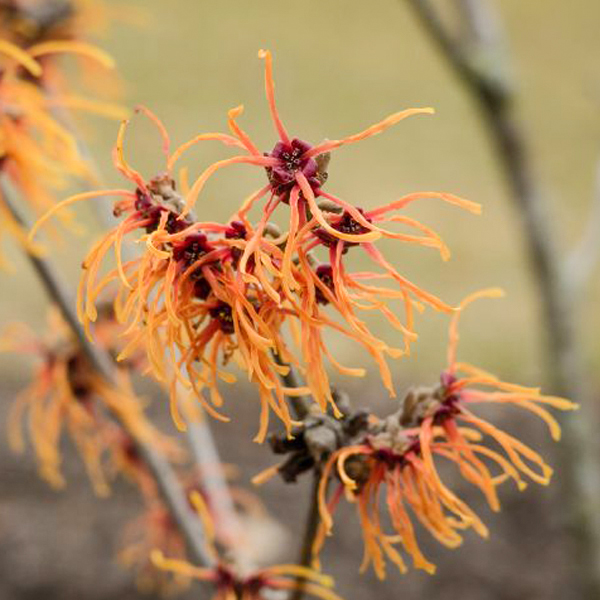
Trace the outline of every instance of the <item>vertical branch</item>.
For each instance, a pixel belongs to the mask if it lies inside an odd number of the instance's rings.
[[[280,377],[287,388],[296,388],[303,387],[293,366],[283,361],[279,355],[274,351],[273,356],[275,360],[280,366],[284,366],[290,368],[287,374]],[[290,403],[297,419],[304,420],[309,415],[311,403],[309,399],[303,396],[294,396],[290,398]]]
[[[298,558],[298,564],[307,567],[311,565],[312,559],[312,550],[318,530],[320,519],[318,504],[318,497],[320,477],[320,470],[315,468],[311,485],[311,490],[302,541]],[[302,600],[305,592],[303,584],[305,580],[299,576],[298,580],[299,586],[291,595],[289,600]]]
[[[241,527],[235,509],[234,503],[229,490],[212,433],[205,417],[201,415],[200,419],[187,419],[187,434],[195,464],[201,477],[201,484],[208,498],[219,529],[230,544],[235,562],[243,562],[243,558],[236,555],[234,542],[241,533]]]
[[[312,560],[312,551],[320,520],[318,498],[320,475],[319,465],[315,463],[307,513],[298,555],[297,564],[306,567],[310,567]],[[311,404],[310,399],[304,396],[290,397],[292,409],[297,419],[304,421],[309,417]],[[299,376],[292,365],[284,362],[278,354],[274,353],[274,359],[280,365],[289,367],[288,373],[280,377],[287,388],[298,388],[302,386]],[[305,594],[304,584],[306,579],[299,575],[296,580],[299,586],[291,593],[289,600],[302,600]]]
[[[191,554],[199,564],[210,566],[215,562],[207,550],[201,522],[193,512],[176,476],[164,455],[133,432],[128,430],[142,459],[151,473],[164,500],[187,544]],[[117,387],[115,379],[115,370],[109,355],[91,342],[85,334],[72,307],[72,303],[58,274],[46,260],[26,251],[27,258],[46,290],[50,298],[58,307],[64,319],[74,334],[91,365],[110,385]],[[1,174],[0,181],[2,201],[16,221],[26,229],[26,224],[13,199],[14,193],[5,176]],[[112,415],[127,430],[127,423],[120,420],[118,414]]]
[[[577,298],[563,276],[563,266],[557,247],[557,236],[551,224],[551,217],[531,166],[524,133],[514,113],[514,92],[507,75],[508,61],[495,19],[487,0],[454,0],[471,32],[469,44],[463,44],[451,35],[430,0],[408,0],[409,5],[477,104],[512,192],[511,196],[521,219],[533,273],[538,286],[547,344],[547,371],[551,384],[558,393],[566,395],[582,404],[582,410],[566,419],[564,427],[564,501],[569,510],[571,532],[577,547],[576,563],[580,570],[578,581],[588,598],[600,598],[600,471],[598,458],[596,417],[591,406],[586,403],[581,345],[578,338],[575,316]]]
[[[578,244],[573,250],[565,262],[564,269],[564,274],[567,284],[578,293],[581,294],[600,260],[600,160],[598,160],[596,167],[595,187],[585,229]]]

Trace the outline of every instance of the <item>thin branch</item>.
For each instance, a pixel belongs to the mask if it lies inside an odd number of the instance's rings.
[[[306,567],[310,567],[312,560],[312,551],[320,520],[318,504],[318,497],[320,477],[320,471],[316,467],[313,473],[313,480],[311,483],[311,491],[304,529],[303,537],[298,559],[298,564]],[[303,584],[305,580],[299,576],[298,580],[299,586],[291,595],[289,600],[302,600],[305,594],[305,592]]]
[[[579,341],[575,317],[575,298],[563,279],[562,263],[557,248],[557,233],[551,225],[551,217],[530,163],[523,130],[513,111],[514,89],[507,75],[509,62],[500,39],[494,40],[480,31],[484,24],[494,20],[494,15],[485,9],[491,4],[483,0],[472,2],[457,0],[469,26],[476,31],[470,38],[476,43],[464,44],[453,37],[430,0],[407,0],[459,79],[477,102],[509,184],[522,224],[534,276],[538,285],[547,340],[548,375],[554,390],[582,403],[582,410],[570,416],[564,423],[563,470],[566,478],[564,503],[568,506],[571,530],[578,554],[575,562],[580,570],[577,582],[588,599],[600,597],[600,468],[598,462],[597,419],[586,399],[588,392],[585,388],[581,345]],[[490,28],[500,31],[495,25]]]
[[[169,463],[161,452],[135,435],[134,432],[129,432],[142,459],[153,476],[168,508],[185,540],[195,561],[206,566],[214,565],[214,559],[207,550],[201,522],[193,512],[176,476]],[[58,274],[47,260],[26,251],[26,256],[45,288],[51,300],[58,306],[64,319],[72,331],[93,368],[110,384],[117,387],[115,380],[115,368],[108,354],[88,340],[72,307],[72,303]],[[18,208],[14,198],[15,193],[5,176],[0,175],[0,184],[2,200],[13,217],[24,229],[28,227]],[[128,425],[119,419],[118,413],[112,415],[125,429]]]
[[[565,261],[564,276],[568,286],[580,294],[593,274],[595,268],[600,261],[600,160],[598,160],[596,168],[596,177],[594,193],[586,222],[585,230],[579,243]]]
[[[309,415],[311,403],[310,399],[304,396],[291,396],[289,399],[293,412],[298,420],[304,420]],[[300,380],[293,366],[283,361],[279,355],[274,351],[273,356],[278,365],[288,367],[289,369],[287,374],[280,377],[287,388],[298,388],[302,387]]]
[[[235,542],[241,534],[241,527],[223,470],[221,461],[214,440],[213,436],[205,417],[200,420],[194,419],[187,419],[187,434],[195,464],[199,472],[201,485],[210,503],[211,510],[220,531],[231,548],[233,562],[247,568],[244,556],[237,556]]]

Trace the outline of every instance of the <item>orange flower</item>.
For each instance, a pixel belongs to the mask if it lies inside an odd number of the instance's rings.
[[[489,289],[471,295],[462,302],[451,323],[447,370],[442,374],[441,385],[432,389],[417,389],[409,392],[400,411],[383,421],[373,423],[369,433],[354,444],[335,451],[325,465],[320,482],[319,498],[322,523],[313,549],[315,560],[333,525],[332,514],[345,491],[349,500],[357,504],[365,545],[363,569],[372,563],[379,578],[385,577],[385,558],[390,559],[404,573],[407,566],[394,545],[400,544],[413,560],[414,566],[433,573],[436,568],[420,552],[407,506],[422,525],[441,543],[452,548],[461,544],[460,530],[471,528],[486,538],[488,529],[466,504],[447,488],[439,476],[435,459],[441,457],[454,463],[463,477],[481,490],[493,511],[501,509],[496,487],[511,478],[520,490],[526,487],[525,477],[544,485],[549,483],[552,470],[538,454],[519,440],[472,413],[469,406],[478,403],[514,404],[534,413],[546,422],[554,439],[560,439],[560,428],[556,420],[544,407],[549,406],[561,410],[575,410],[576,404],[562,398],[541,395],[540,390],[502,382],[492,375],[465,363],[456,362],[457,327],[460,313],[470,302],[481,297],[497,297],[501,290]],[[385,502],[395,534],[383,532],[380,515],[380,498],[385,488]],[[328,481],[335,472],[341,481],[328,502],[326,496]],[[492,474],[492,466],[500,471]]]
[[[94,372],[72,338],[69,330],[56,311],[50,314],[50,332],[46,338],[39,338],[24,326],[15,326],[4,335],[3,350],[37,355],[42,361],[35,373],[33,383],[19,394],[12,409],[8,422],[9,442],[14,451],[22,452],[25,447],[22,422],[26,413],[29,436],[38,461],[41,477],[57,489],[66,485],[61,470],[62,458],[60,448],[62,436],[66,433],[73,441],[83,459],[96,493],[101,496],[109,494],[108,473],[125,473],[140,483],[148,477],[141,462],[135,459],[132,442],[126,443],[121,428],[106,416],[106,411],[119,416],[126,425],[131,435],[148,440],[174,451],[171,442],[161,436],[145,418],[142,405],[131,389],[125,372],[119,372],[119,388],[113,388]]]
[[[82,194],[63,201],[55,210],[80,200],[109,195],[124,197],[115,206],[115,215],[126,218],[91,250],[87,257],[79,295],[80,317],[86,325],[95,319],[94,303],[105,287],[120,279],[118,315],[128,326],[131,348],[146,347],[154,376],[170,384],[174,419],[182,427],[175,396],[177,383],[192,388],[207,411],[217,418],[226,419],[216,411],[223,403],[217,385],[218,378],[233,379],[217,367],[234,357],[259,389],[262,410],[258,441],[265,438],[270,407],[290,431],[291,421],[285,396],[310,393],[323,412],[330,406],[338,416],[325,367],[326,359],[344,375],[361,376],[365,370],[344,367],[337,362],[323,341],[323,328],[330,328],[364,346],[377,363],[385,386],[394,395],[387,359],[407,355],[415,338],[412,313],[426,303],[441,311],[453,311],[450,306],[401,276],[371,242],[382,236],[439,249],[445,258],[449,251],[435,232],[412,219],[389,214],[422,197],[439,198],[477,213],[479,206],[449,194],[429,192],[411,195],[367,213],[321,190],[326,178],[325,156],[330,150],[380,132],[410,114],[431,111],[411,110],[398,113],[357,135],[313,147],[298,140],[290,141],[275,110],[270,53],[262,53],[266,66],[266,88],[272,115],[281,139],[269,155],[262,155],[235,121],[242,109],[231,110],[229,124],[233,135],[210,133],[198,135],[171,153],[170,140],[161,122],[149,110],[141,109],[157,125],[162,137],[167,171],[147,181],[125,161],[123,147],[126,123],[121,127],[115,149],[115,165],[136,187],[136,191],[112,190]],[[266,169],[269,183],[244,201],[229,223],[199,222],[189,212],[209,175],[229,164],[248,163]],[[172,172],[179,158],[193,145],[211,139],[246,152],[210,166],[188,191],[185,178],[181,194],[176,190]],[[356,313],[361,310],[378,311],[404,335],[404,349],[394,348],[374,335]],[[349,274],[341,258],[352,246],[360,246],[384,272]],[[144,228],[147,251],[140,259],[122,264],[121,249],[123,237]],[[292,391],[278,381],[289,370],[281,362],[297,367],[306,378],[308,389]],[[289,231],[278,234],[269,219],[282,203],[290,205]],[[383,222],[400,222],[425,234],[421,236],[392,233],[378,227]],[[115,249],[117,268],[98,280],[99,267],[110,248]],[[268,196],[260,221],[254,227],[247,217],[250,210],[264,196]],[[288,326],[300,351],[298,358],[284,346],[282,326]],[[406,322],[397,317],[386,302],[398,299],[405,304]],[[316,250],[325,249],[331,262],[313,269]],[[315,203],[320,194],[330,205],[325,214]],[[376,285],[381,278],[395,283],[399,289]],[[339,313],[341,320],[327,315],[326,303]],[[203,387],[210,391],[211,401],[202,398]],[[331,211],[331,205],[344,212],[340,215]]]
[[[55,194],[73,184],[74,180],[91,177],[90,169],[82,158],[75,138],[55,115],[59,107],[70,106],[112,117],[122,114],[121,108],[66,94],[57,94],[51,98],[40,88],[40,82],[45,72],[40,61],[45,49],[37,47],[24,51],[4,40],[0,40],[0,68],[2,75],[0,82],[0,169],[18,191],[23,202],[28,204],[37,217],[55,205]],[[26,237],[12,217],[0,197],[0,211],[4,227],[31,251],[37,251],[36,246],[27,242]],[[70,215],[63,212],[61,216],[66,223],[70,220]]]
[[[267,433],[269,409],[273,410],[289,429],[293,426],[285,396],[307,394],[307,388],[288,389],[279,380],[290,369],[279,362],[297,362],[284,345],[281,327],[290,315],[273,300],[278,280],[266,285],[267,274],[263,273],[263,281],[246,283],[237,276],[241,250],[247,245],[245,225],[236,221],[226,225],[213,222],[198,222],[189,217],[181,218],[182,202],[170,173],[177,157],[192,144],[210,138],[230,145],[239,143],[230,136],[211,134],[190,141],[171,154],[169,138],[161,122],[147,109],[140,108],[158,127],[163,137],[168,172],[147,181],[124,160],[123,141],[127,123],[121,127],[114,154],[116,167],[137,186],[135,191],[115,190],[78,194],[58,204],[37,223],[30,236],[53,214],[71,203],[102,196],[121,196],[114,209],[116,216],[126,216],[119,225],[93,247],[84,262],[84,273],[79,286],[79,315],[86,328],[97,318],[96,301],[106,288],[117,283],[120,287],[115,304],[117,318],[127,326],[124,333],[129,342],[119,357],[124,359],[140,348],[145,349],[151,371],[158,380],[170,384],[172,413],[177,426],[184,428],[185,424],[179,413],[177,386],[181,384],[194,392],[208,412],[218,419],[229,420],[216,410],[224,403],[218,388],[219,380],[234,382],[235,378],[218,367],[234,359],[258,387],[261,404],[260,428],[256,439],[262,441]],[[123,238],[129,233],[136,233],[146,244],[146,252],[139,258],[123,263],[121,252]],[[115,250],[117,267],[101,278],[97,275],[110,248]],[[281,255],[281,251],[275,247],[267,249],[275,259]],[[210,402],[202,393],[206,387],[210,392]]]
[[[215,163],[206,169],[194,183],[186,197],[186,214],[191,210],[208,179],[218,170],[234,164],[248,164],[265,168],[270,183],[250,196],[234,217],[244,221],[250,208],[264,197],[268,197],[260,224],[245,250],[240,263],[242,272],[259,243],[267,220],[280,204],[289,204],[290,215],[283,267],[283,275],[287,285],[293,290],[296,286],[290,271],[291,259],[300,240],[300,231],[307,235],[316,224],[332,243],[337,240],[353,245],[373,242],[382,236],[402,239],[407,237],[386,231],[377,226],[376,222],[403,220],[389,217],[386,213],[401,207],[418,197],[437,197],[473,211],[479,211],[479,206],[449,194],[428,192],[421,194],[415,194],[375,210],[370,215],[349,203],[324,191],[322,187],[327,180],[327,168],[330,152],[341,146],[351,144],[380,133],[407,117],[418,114],[433,114],[432,108],[409,109],[395,113],[363,131],[340,140],[327,141],[315,146],[296,138],[291,139],[280,119],[275,103],[271,53],[262,49],[258,55],[265,60],[265,77],[266,93],[274,125],[280,138],[271,152],[262,154],[248,136],[236,123],[236,118],[244,111],[241,106],[229,112],[229,127],[244,148],[245,153]],[[319,196],[326,199],[330,204],[345,212],[341,218],[324,212],[316,201]],[[401,277],[402,284],[407,281]],[[390,272],[396,272],[390,267]]]
[[[212,600],[261,600],[270,596],[265,593],[271,590],[289,591],[301,588],[309,595],[324,600],[341,600],[330,588],[334,586],[332,579],[305,567],[293,565],[279,565],[261,569],[249,575],[239,576],[230,568],[224,564],[208,568],[196,567],[184,561],[165,557],[161,551],[157,550],[152,553],[152,560],[159,569],[185,576],[204,582],[213,584],[217,590]]]
[[[425,558],[419,547],[411,519],[411,513],[441,544],[454,549],[462,543],[461,530],[472,528],[486,538],[488,530],[469,507],[441,483],[434,468],[423,460],[417,430],[396,431],[391,440],[389,431],[382,430],[378,435],[370,436],[363,444],[349,446],[336,451],[327,462],[321,477],[319,494],[321,522],[313,549],[314,560],[318,565],[318,555],[333,526],[332,514],[344,493],[350,502],[356,502],[365,546],[361,572],[371,564],[380,580],[385,577],[385,558],[389,559],[404,574],[407,569],[405,561],[396,546],[400,545],[411,557],[415,568],[420,568],[431,574],[435,572],[435,566]],[[381,495],[385,488],[384,498],[394,532],[390,535],[383,530],[380,514]],[[341,482],[329,501],[326,500],[327,483],[334,469]],[[438,451],[438,444],[432,444],[432,451]]]
[[[172,595],[189,587],[190,578],[184,574],[177,573],[173,574],[156,568],[150,557],[152,552],[157,550],[181,560],[185,560],[186,554],[186,544],[178,528],[172,519],[171,515],[158,497],[148,502],[147,507],[142,515],[136,518],[125,527],[122,538],[122,548],[118,555],[118,559],[125,567],[134,571],[136,575],[136,582],[141,592],[156,592],[166,595]]]
[[[462,475],[483,491],[492,509],[499,510],[499,504],[495,490],[496,482],[485,465],[477,456],[481,454],[497,463],[504,472],[499,479],[513,478],[520,488],[524,487],[521,474],[535,482],[546,485],[550,482],[552,470],[539,455],[519,440],[472,413],[470,407],[477,403],[503,405],[512,404],[536,414],[548,425],[552,438],[557,442],[560,438],[560,427],[556,419],[544,407],[550,407],[560,410],[573,410],[577,408],[576,404],[563,398],[542,395],[539,388],[532,388],[504,382],[493,375],[469,364],[456,362],[456,348],[458,340],[458,321],[462,310],[474,300],[484,297],[499,297],[503,291],[494,288],[480,291],[470,295],[461,304],[450,325],[447,369],[442,373],[440,385],[432,395],[410,409],[412,419],[417,419],[420,426],[420,437],[423,460],[427,463],[431,463],[430,443],[436,436],[442,438],[443,454],[460,464]],[[505,453],[505,457],[478,444],[474,444],[461,433],[460,426],[474,428],[476,435],[489,436]]]
[[[445,259],[449,256],[448,248],[434,231],[409,217],[391,214],[420,198],[437,198],[475,213],[479,212],[480,206],[451,194],[434,192],[415,193],[370,211],[365,211],[325,191],[330,151],[380,133],[408,116],[433,113],[432,109],[410,109],[396,113],[358,134],[314,146],[297,138],[290,138],[279,116],[275,104],[271,54],[263,50],[258,55],[265,60],[265,81],[267,98],[279,140],[270,153],[262,153],[235,121],[242,112],[242,106],[229,111],[229,127],[245,152],[211,165],[199,176],[186,195],[185,215],[191,210],[208,179],[221,168],[236,164],[250,164],[266,170],[268,184],[249,196],[232,218],[241,221],[249,233],[239,263],[239,270],[245,282],[258,282],[266,288],[276,302],[291,303],[300,321],[303,356],[309,362],[306,372],[312,392],[322,408],[332,402],[327,375],[323,368],[323,354],[329,355],[321,340],[321,326],[333,327],[363,344],[376,360],[386,387],[393,392],[385,356],[398,357],[408,352],[409,343],[417,337],[412,328],[412,310],[422,302],[438,310],[452,312],[452,307],[419,287],[400,274],[372,243],[382,236],[401,242],[438,248]],[[400,290],[366,288],[346,273],[341,257],[353,246],[360,246],[383,273],[363,274],[358,277],[377,279],[383,276],[396,284]],[[401,351],[376,338],[355,314],[358,308],[379,310],[403,333],[405,350]],[[285,245],[281,260],[274,261],[265,246],[264,233],[271,217],[282,204],[288,205],[290,226],[280,239]],[[326,283],[321,276],[327,265],[314,272],[308,265],[308,252],[327,249],[331,270]],[[380,298],[400,298],[405,305],[407,323],[403,324]],[[350,331],[338,326],[319,309],[318,303],[331,304],[343,318]],[[424,237],[388,231],[380,226],[385,223],[399,223],[422,232]],[[259,224],[252,229],[247,214],[262,198],[266,198]],[[265,264],[280,281],[280,286],[273,286],[256,268]],[[361,374],[362,370],[342,369],[345,374]]]

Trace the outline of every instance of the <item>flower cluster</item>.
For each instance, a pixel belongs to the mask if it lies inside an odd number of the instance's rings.
[[[87,327],[96,317],[95,302],[108,286],[119,286],[115,309],[130,341],[123,357],[132,349],[145,348],[154,376],[170,384],[174,419],[181,426],[176,397],[180,384],[194,391],[207,411],[217,418],[226,419],[218,410],[223,401],[217,384],[235,380],[223,367],[232,359],[258,388],[262,413],[257,440],[265,439],[271,409],[290,431],[293,423],[286,397],[310,393],[323,412],[329,405],[336,409],[325,364],[329,362],[344,375],[363,376],[364,370],[341,366],[328,349],[324,334],[328,329],[363,346],[377,363],[384,384],[392,396],[395,392],[387,359],[405,356],[416,337],[412,313],[426,306],[452,313],[452,307],[405,278],[374,244],[381,237],[437,249],[447,259],[448,249],[434,230],[396,212],[420,198],[436,198],[476,213],[480,206],[451,194],[434,192],[415,193],[367,211],[324,191],[330,151],[379,133],[412,114],[429,114],[432,109],[411,109],[396,113],[363,131],[343,139],[312,145],[288,136],[275,107],[270,52],[260,52],[265,62],[266,94],[279,139],[271,152],[261,153],[236,121],[243,108],[229,111],[230,134],[202,133],[173,151],[163,124],[147,109],[140,108],[161,130],[167,170],[148,181],[125,161],[123,145],[127,122],[121,127],[114,153],[116,167],[136,187],[79,194],[60,203],[55,210],[91,197],[120,196],[113,213],[123,221],[93,247],[85,261],[79,299],[80,317]],[[267,185],[249,195],[226,224],[200,220],[192,214],[206,181],[216,172],[235,163],[257,166],[266,173]],[[212,139],[242,152],[207,167],[191,186],[181,182],[181,192],[176,188],[173,171],[178,160],[191,146]],[[402,347],[394,347],[375,335],[361,317],[361,311],[380,313],[403,338]],[[351,272],[344,257],[354,247],[362,249],[379,270]],[[120,252],[127,233],[146,243],[146,251],[136,260],[123,261]],[[290,367],[300,370],[307,386],[293,389],[283,383]],[[270,220],[277,209],[289,212],[287,231],[281,232]],[[99,277],[102,262],[112,247],[116,254],[116,268]],[[397,222],[416,231],[418,235],[394,232],[383,227]],[[399,318],[389,303],[399,301],[404,305],[405,319]],[[261,203],[260,217],[254,224],[248,215]],[[210,400],[203,397],[204,389],[210,390]]]
[[[170,456],[177,457],[181,453],[171,440],[158,432],[146,418],[143,404],[131,389],[126,370],[119,371],[119,387],[115,388],[104,381],[90,366],[68,328],[56,311],[51,311],[49,319],[49,333],[43,337],[37,336],[25,326],[16,324],[3,333],[2,350],[36,356],[39,362],[31,384],[19,394],[12,408],[8,422],[9,441],[14,451],[21,452],[25,449],[24,424],[36,456],[41,477],[57,489],[66,485],[61,469],[62,458],[61,441],[65,434],[73,441],[83,459],[94,489],[100,497],[109,494],[109,480],[118,473],[135,482],[143,491],[155,485],[138,455],[132,436],[152,441]],[[99,339],[110,350],[116,336],[115,330],[118,326],[108,312],[104,311],[103,318],[98,322],[96,330]],[[127,427],[127,432],[108,417],[115,414]]]
[[[70,126],[67,109],[78,108],[112,117],[121,116],[121,108],[77,95],[68,84],[55,57],[67,53],[105,69],[113,67],[110,56],[83,41],[82,32],[94,22],[94,4],[83,0],[0,1],[0,168],[37,215],[44,213],[26,239],[0,197],[1,222],[35,252],[34,235],[54,214],[68,220],[67,206],[91,199],[113,197],[116,225],[93,245],[83,262],[76,309],[85,333],[121,364],[115,386],[96,374],[74,333],[54,314],[47,339],[15,329],[5,343],[11,349],[38,356],[40,363],[32,384],[18,396],[9,421],[10,444],[19,451],[25,447],[24,421],[43,476],[53,487],[63,487],[60,442],[65,432],[78,447],[98,495],[107,495],[113,474],[125,475],[141,493],[145,512],[127,528],[122,560],[136,570],[140,584],[171,592],[195,578],[214,587],[216,600],[259,600],[296,589],[324,600],[336,600],[331,579],[305,566],[284,565],[244,570],[240,541],[219,518],[219,499],[195,477],[176,472],[167,483],[143,461],[142,441],[171,463],[185,460],[185,453],[147,421],[143,404],[129,385],[128,368],[150,373],[169,390],[172,417],[179,430],[198,412],[187,396],[196,397],[203,412],[227,422],[221,383],[234,383],[239,369],[258,392],[261,407],[256,442],[266,440],[271,412],[285,425],[285,435],[271,438],[273,451],[289,458],[254,478],[259,484],[278,472],[289,482],[310,469],[319,473],[318,506],[321,521],[313,547],[315,567],[342,497],[357,506],[364,542],[363,570],[372,565],[377,576],[383,579],[388,559],[404,573],[407,555],[415,566],[432,574],[436,568],[421,552],[414,526],[415,520],[445,547],[457,548],[466,529],[487,537],[487,528],[477,514],[444,482],[440,463],[446,462],[483,494],[492,510],[500,510],[498,486],[510,479],[522,490],[529,480],[547,485],[553,471],[537,452],[471,410],[477,404],[515,405],[545,420],[554,439],[560,438],[560,427],[546,407],[569,411],[577,406],[562,398],[542,395],[539,389],[507,383],[476,367],[456,360],[458,316],[473,299],[500,295],[497,289],[471,294],[456,308],[407,278],[382,251],[380,240],[435,249],[445,261],[451,254],[438,232],[402,212],[419,199],[435,199],[478,215],[479,205],[447,192],[415,192],[373,208],[368,201],[351,202],[332,193],[328,167],[334,150],[379,134],[410,116],[432,114],[430,107],[402,110],[347,138],[311,143],[288,134],[276,107],[271,54],[263,50],[266,98],[277,138],[268,151],[261,151],[239,124],[243,106],[228,111],[229,133],[201,133],[173,150],[167,130],[153,111],[138,107],[161,134],[164,170],[146,178],[125,159],[125,138],[130,121],[122,121],[113,153],[114,165],[128,182],[123,189],[88,191],[54,204],[56,192],[93,173]],[[328,366],[347,376],[363,377],[365,370],[339,364],[328,341],[331,333],[357,344],[371,356],[389,396],[396,396],[389,361],[409,355],[416,337],[414,313],[428,308],[452,315],[447,366],[435,387],[410,390],[398,411],[384,419],[353,409],[331,385]],[[204,220],[205,187],[211,178],[236,165],[259,167],[264,185],[244,197],[226,222]],[[193,510],[204,526],[207,564],[197,568],[186,561],[186,519],[170,513],[169,485],[179,485]],[[179,163],[192,147],[212,140],[234,151],[234,155],[205,166],[193,181]],[[377,314],[393,335],[377,335],[367,321]],[[372,263],[370,270],[354,270],[350,259],[360,252]],[[132,259],[123,245],[132,241],[142,248]],[[231,512],[244,513],[245,494]]]
[[[334,585],[332,579],[311,569],[296,565],[278,565],[259,570],[244,576],[240,576],[226,565],[221,564],[213,568],[196,567],[184,561],[166,558],[161,552],[157,551],[152,554],[152,560],[158,568],[214,585],[216,592],[212,600],[264,600],[270,597],[270,592],[279,590],[286,591],[301,589],[311,596],[325,600],[341,600],[330,588]]]
[[[161,569],[151,558],[152,552],[158,551],[172,559],[183,561],[187,559],[187,548],[183,537],[169,510],[156,490],[151,488],[150,493],[143,493],[144,508],[142,514],[130,522],[123,531],[122,548],[118,557],[123,565],[134,570],[139,588],[143,591],[156,591],[168,594],[182,590],[190,584],[190,578],[183,574]],[[219,519],[219,511],[215,504],[215,498],[206,492],[204,478],[194,471],[179,471],[179,478],[190,505],[202,523],[207,541],[207,550],[217,561],[220,554],[235,558],[243,556],[246,561],[261,554],[257,547],[257,532],[263,538],[265,534],[264,525],[273,527],[273,523],[265,508],[255,495],[235,483],[237,472],[228,465],[218,465],[226,473],[228,481],[228,491],[233,501],[236,520],[243,526],[236,528],[234,537]]]
[[[553,471],[537,453],[519,440],[473,413],[471,407],[478,404],[514,405],[534,413],[547,423],[554,441],[560,439],[560,426],[545,407],[571,411],[577,406],[564,398],[541,395],[539,388],[530,388],[504,382],[477,367],[456,361],[458,312],[451,322],[447,369],[441,375],[440,384],[433,388],[410,390],[400,411],[384,420],[372,423],[370,430],[333,453],[325,464],[321,477],[319,497],[322,522],[313,550],[315,559],[333,525],[332,514],[343,495],[357,505],[365,546],[363,570],[371,564],[379,578],[385,577],[385,558],[397,565],[401,572],[406,572],[405,560],[396,547],[401,547],[411,558],[415,567],[433,573],[436,567],[426,559],[419,548],[411,519],[411,513],[434,538],[447,547],[454,548],[462,543],[461,530],[470,529],[487,538],[488,531],[478,516],[443,483],[435,463],[442,458],[454,463],[462,476],[482,492],[493,511],[500,509],[497,488],[502,482],[512,479],[520,490],[526,488],[526,479],[547,486]],[[380,514],[380,500],[383,495],[394,533],[385,533]],[[499,290],[484,290],[466,298],[460,305],[461,310],[475,298],[498,296]],[[328,483],[335,472],[340,481],[327,500]]]
[[[0,171],[10,182],[37,217],[54,206],[56,193],[62,193],[76,181],[83,179],[93,180],[93,173],[83,157],[77,142],[66,123],[63,113],[67,108],[74,108],[112,118],[122,118],[124,111],[118,106],[81,96],[70,91],[61,78],[61,69],[57,67],[56,58],[66,53],[81,56],[100,65],[104,70],[113,68],[112,60],[100,50],[79,41],[63,40],[46,40],[35,43],[4,32],[0,38]],[[0,212],[2,219],[2,232],[6,231],[14,236],[31,251],[36,251],[36,246],[27,243],[25,234],[0,197]],[[67,222],[70,216],[63,212],[60,216]],[[15,37],[22,47],[8,40]]]

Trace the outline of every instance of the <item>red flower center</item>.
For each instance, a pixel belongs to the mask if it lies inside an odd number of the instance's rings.
[[[289,193],[296,184],[296,173],[301,172],[306,178],[316,194],[321,184],[318,174],[318,165],[316,160],[312,158],[304,158],[305,153],[313,146],[295,137],[289,144],[279,141],[267,156],[277,159],[278,163],[274,166],[266,169],[273,193],[281,197],[282,201],[289,202]]]

